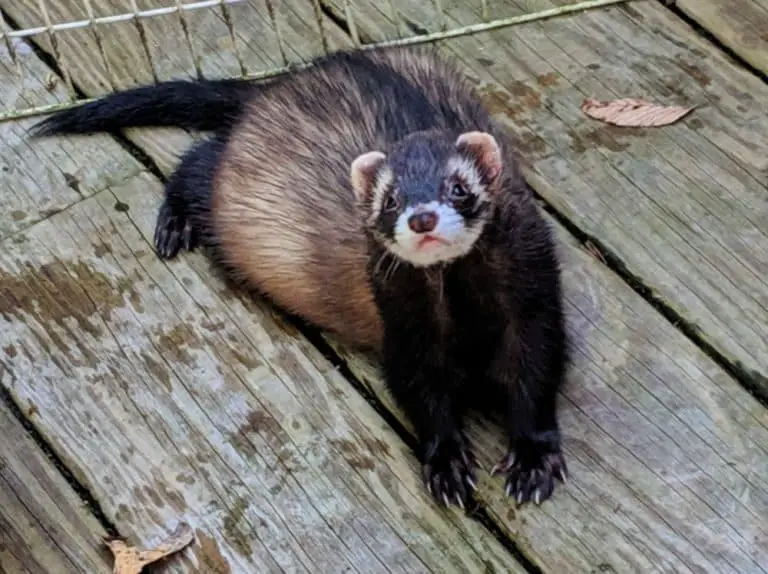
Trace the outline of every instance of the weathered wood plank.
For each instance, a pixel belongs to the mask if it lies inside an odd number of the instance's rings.
[[[5,122],[0,125],[0,238],[5,238],[52,214],[113,183],[125,180],[143,169],[139,163],[123,152],[115,141],[106,141],[100,145],[93,141],[82,142],[78,148],[70,141],[48,141],[31,147],[26,140],[26,128],[20,124]],[[33,55],[29,45],[22,41],[14,41],[18,65],[23,75],[21,79],[4,43],[0,41],[0,108],[50,104],[66,100],[66,91],[47,67]],[[85,172],[75,158],[79,152],[82,157],[89,157],[99,166]]]
[[[575,245],[571,237],[557,225],[562,246],[570,331],[575,344],[575,359],[559,410],[567,459],[571,474],[567,485],[558,487],[552,499],[539,507],[514,508],[514,502],[504,496],[501,482],[482,475],[479,488],[490,514],[544,572],[764,572],[768,563],[768,462],[768,411],[604,266]],[[386,391],[377,365],[334,345],[365,384],[406,426],[410,426]],[[503,455],[504,439],[498,428],[484,421],[469,431],[483,465],[487,470]]]
[[[149,244],[161,185],[145,173],[120,186],[110,188],[28,229],[22,243],[6,242],[0,250],[1,315],[0,346],[16,345],[1,380],[19,404],[35,404],[35,424],[122,532],[147,545],[171,529],[177,520],[186,520],[196,529],[198,542],[169,566],[169,571],[247,572],[288,571],[325,572],[352,571],[452,572],[484,570],[522,572],[512,556],[479,524],[440,511],[423,495],[416,461],[391,429],[307,341],[289,331],[264,307],[233,298],[223,286],[213,282],[202,254],[167,266],[154,255]]]
[[[0,521],[0,573],[8,574],[71,573],[94,574],[111,572],[109,556],[101,542],[105,532],[96,519],[83,506],[79,498],[5,405],[0,401]],[[0,359],[0,368],[4,369],[5,361],[17,352],[15,345],[8,345]]]
[[[713,0],[676,0],[675,5],[739,56],[764,74],[768,74],[768,0],[731,0],[726,3]]]
[[[318,450],[310,445],[317,441],[316,433],[308,429],[301,431],[297,422],[288,432],[297,437],[294,441],[296,445],[285,446],[291,438],[275,426],[267,415],[253,415],[254,411],[240,414],[245,418],[239,426],[231,427],[233,423],[216,421],[217,425],[226,425],[227,431],[221,441],[228,440],[243,452],[234,454],[236,463],[226,462],[241,470],[244,464],[243,456],[246,460],[257,456],[249,442],[250,431],[259,432],[263,426],[272,433],[260,447],[271,443],[272,453],[266,457],[270,465],[280,465],[283,458],[288,457],[288,471],[297,472],[306,483],[302,487],[310,494],[305,494],[300,486],[293,484],[290,478],[271,474],[265,478],[252,479],[238,490],[248,493],[262,485],[253,483],[257,480],[268,483],[271,488],[271,495],[277,495],[282,489],[282,483],[290,482],[290,494],[279,497],[289,509],[287,518],[283,518],[284,511],[271,510],[267,515],[270,526],[279,523],[289,525],[293,537],[299,537],[299,542],[268,540],[268,549],[260,548],[262,567],[274,566],[277,561],[299,569],[303,567],[312,569],[315,560],[322,570],[351,567],[356,570],[382,569],[393,570],[423,571],[427,569],[455,571],[474,570],[482,565],[507,571],[518,571],[520,567],[499,544],[488,538],[486,531],[474,523],[458,522],[455,527],[451,518],[447,521],[433,509],[424,497],[418,482],[418,474],[414,466],[371,478],[357,478],[355,472],[371,474],[374,457],[382,453],[359,453],[358,449],[378,445],[391,453],[383,458],[403,459],[403,464],[414,464],[402,452],[403,446],[392,435],[383,441],[375,434],[366,431],[371,422],[366,422],[367,414],[358,397],[353,396],[349,398],[355,408],[346,407],[349,412],[354,412],[356,417],[346,416],[347,424],[359,434],[345,436],[343,428],[333,428],[334,435],[328,448]],[[286,391],[284,387],[303,382],[308,372],[313,376],[318,376],[317,368],[327,369],[328,365],[312,351],[311,359],[316,365],[312,368],[300,364],[309,360],[304,355],[308,350],[308,344],[304,342],[296,349],[296,344],[288,335],[278,334],[279,330],[272,324],[268,338],[263,331],[264,327],[247,322],[229,329],[250,333],[258,343],[279,348],[269,350],[285,363],[280,369],[283,379],[273,398],[282,408],[294,411],[300,407],[295,398],[291,401],[292,389]],[[239,494],[228,517],[201,518],[202,521],[214,521],[208,535],[215,543],[202,551],[208,555],[209,563],[216,555],[209,555],[212,550],[227,555],[234,552],[236,561],[230,564],[245,565],[248,560],[237,556],[237,552],[257,544],[252,537],[253,532],[248,530],[249,524],[259,524],[254,516],[257,511]],[[138,526],[129,511],[131,501],[136,505],[136,498],[130,491],[108,507],[119,526],[138,536],[146,537],[162,526],[162,521],[158,522],[157,514],[151,515],[155,520]],[[332,500],[329,507],[326,502],[319,511],[314,512],[315,501],[305,499],[308,495],[329,496],[329,489],[337,487],[321,480],[315,484],[312,471],[302,468],[307,461],[318,464],[327,472],[332,472],[338,481],[343,481],[341,500]],[[229,339],[241,344],[246,351],[235,351],[228,348],[229,357],[239,358],[237,363],[240,377],[260,360],[247,357],[248,340],[238,341],[234,334],[228,334]],[[167,140],[135,139],[167,169],[171,162],[163,160],[163,147],[168,145]],[[244,539],[227,540],[227,527],[234,513],[236,522],[242,521],[246,534]],[[150,233],[154,219],[156,206],[146,200],[141,223],[146,233]],[[325,542],[327,549],[314,548],[314,553],[307,554],[298,548],[304,539],[304,535],[317,537],[319,543]],[[98,474],[89,482],[99,494],[106,488],[113,494],[113,481],[103,474]],[[220,307],[216,321],[210,320],[204,324],[210,328],[222,329],[229,318]],[[205,492],[203,498],[215,507],[233,506],[231,495],[221,503],[215,499],[216,494]],[[332,508],[334,512],[326,519],[331,525],[332,531],[327,534],[322,530],[327,526],[319,523],[319,513]],[[350,553],[355,557],[335,556],[339,545],[345,542],[351,545]],[[92,457],[79,452],[81,458],[71,456],[73,463],[88,464]],[[184,283],[189,290],[193,284],[188,268],[184,273]],[[106,256],[105,246],[97,241],[96,255]],[[206,299],[213,297],[210,292],[198,289],[196,296]],[[403,488],[398,487],[399,475],[410,473]],[[156,446],[142,447],[148,457],[158,456],[153,450]],[[228,404],[248,403],[244,400],[228,397]],[[317,388],[306,391],[312,396],[313,405],[317,400]],[[218,480],[232,482],[236,480],[227,473]],[[145,245],[145,250],[141,258],[151,258],[149,246]],[[175,295],[181,299],[185,296],[176,284]],[[158,359],[149,359],[149,368],[155,369]],[[238,306],[233,315],[240,319],[244,316]],[[373,510],[360,511],[356,508],[360,505],[373,507]],[[294,518],[293,512],[308,514],[307,518]],[[333,460],[333,456],[340,456],[344,461],[341,466]],[[141,509],[134,512],[143,520],[146,512]],[[292,352],[281,351],[280,346],[291,346]],[[206,395],[206,401],[214,401],[216,394]],[[301,447],[305,459],[293,452]],[[350,393],[347,387],[345,391],[334,388],[334,393]],[[366,495],[366,486],[373,489],[374,495]],[[343,468],[343,464],[349,464],[354,472],[350,474],[348,469]],[[409,508],[403,515],[395,507]],[[336,385],[345,385],[336,374]],[[106,432],[99,429],[101,425],[94,425],[94,432]],[[349,522],[351,517],[357,514],[361,515],[353,522]],[[161,366],[161,378],[171,376],[164,372]],[[224,377],[234,378],[228,369]],[[216,533],[216,526],[220,531],[223,523],[224,533]],[[339,408],[332,405],[323,405],[333,410]],[[311,534],[317,527],[322,534]],[[326,555],[329,548],[334,549],[331,556]],[[152,141],[160,142],[158,147],[153,147]],[[121,371],[114,366],[112,371],[117,374]],[[322,424],[327,426],[330,422],[324,418]],[[373,426],[382,427],[383,423],[379,421]],[[203,265],[203,273],[208,273],[207,266]],[[166,473],[173,481],[176,475]],[[314,416],[327,416],[315,411]],[[146,404],[152,404],[156,401],[148,399]],[[125,434],[128,430],[122,429],[118,434]],[[241,304],[226,302],[228,306]],[[168,322],[154,318],[161,324]],[[339,539],[334,539],[334,533],[339,534]],[[253,397],[249,397],[251,403],[257,400]],[[182,373],[194,377],[195,373]],[[275,415],[279,421],[285,417]],[[207,364],[209,371],[215,367]],[[83,472],[95,472],[92,468]],[[372,496],[378,500],[366,500]],[[292,519],[300,524],[294,526]],[[267,376],[263,368],[262,377]],[[264,471],[269,473],[271,466]]]
[[[66,69],[77,86],[88,96],[100,95],[109,91],[152,82],[156,78],[160,80],[194,77],[196,73],[195,62],[205,77],[227,77],[241,74],[240,63],[231,43],[230,34],[220,8],[190,11],[185,15],[192,47],[191,53],[177,14],[141,20],[149,54],[144,48],[138,28],[131,22],[94,27],[101,40],[101,50],[92,30],[80,29],[60,32],[56,34],[60,67]],[[269,19],[264,1],[237,4],[229,7],[236,35],[238,50],[248,73],[284,66],[277,35]],[[323,49],[312,3],[306,0],[273,0],[277,24],[287,61],[293,64],[321,53]],[[186,132],[174,129],[158,130],[127,130],[128,139],[149,153],[163,172],[168,174],[176,164],[179,154],[189,147],[191,140]],[[37,0],[0,0],[0,6],[24,28],[44,25]],[[58,22],[87,19],[85,3],[68,0],[45,0],[51,21]],[[96,17],[131,12],[132,0],[104,0],[92,3]],[[351,45],[350,41],[330,19],[323,17],[322,21],[330,49]],[[38,35],[33,38],[48,54],[54,54],[48,35]],[[166,0],[144,0],[138,3],[140,10],[169,5]]]
[[[481,486],[492,515],[544,571],[670,571],[763,572],[768,561],[768,499],[764,495],[768,428],[768,413],[728,376],[610,272],[572,245],[572,240],[560,228],[560,237],[572,246],[564,250],[566,284],[577,358],[561,410],[567,448],[573,480],[543,507],[511,511],[511,502],[502,498],[498,482]],[[654,167],[665,160],[695,174],[697,200],[719,201],[731,209],[729,226],[714,231],[752,237],[764,249],[754,210],[761,210],[760,157],[740,151],[734,160],[719,149],[727,136],[749,142],[732,124],[733,95],[753,90],[749,79],[738,85],[720,57],[705,71],[722,82],[708,115],[712,124],[729,126],[720,143],[711,141],[711,128],[698,127],[706,137],[689,128],[679,143],[661,131],[644,133],[654,147],[623,140],[625,132],[600,127],[578,117],[578,104],[599,84],[585,79],[604,66],[619,78],[619,87],[628,82],[617,69],[638,58],[619,48],[621,58],[611,63],[607,50],[591,62],[572,62],[567,55],[580,53],[575,43],[562,46],[569,33],[579,32],[583,47],[595,43],[579,26],[598,26],[603,33],[620,20],[614,44],[630,36],[629,22],[639,30],[631,35],[649,35],[619,9],[610,14],[592,14],[444,43],[483,84],[486,100],[521,133],[539,191],[562,209],[564,203],[575,222],[588,217],[596,201],[608,205],[622,201],[617,213],[643,216],[636,194],[622,199],[609,187],[616,177],[597,177],[609,162],[622,166],[633,161]],[[375,395],[407,425],[382,385],[377,368],[357,356],[338,349]],[[496,431],[475,428],[472,435],[488,468],[502,454],[503,442]],[[371,9],[362,30],[376,40],[386,37],[386,15]],[[428,4],[409,4],[412,19],[433,32],[437,17]],[[646,28],[658,27],[660,39],[674,37],[664,26],[664,12],[642,5]],[[630,157],[590,154],[587,148],[616,147],[617,138],[622,149],[635,145]],[[740,320],[753,313],[749,326],[764,328],[764,311],[754,304],[739,312]],[[665,193],[636,166],[632,172],[646,193]],[[685,151],[692,142],[707,153],[712,163],[702,163]],[[684,213],[695,208],[671,196],[661,205]],[[668,234],[645,249],[677,249]],[[682,283],[694,267],[677,268],[661,259]],[[726,329],[739,329],[738,322],[724,314],[719,318]],[[742,336],[738,344],[762,346],[766,342]],[[740,110],[760,122],[758,109]],[[698,60],[708,53],[694,42]],[[577,203],[588,191],[593,203]],[[716,183],[706,182],[703,173],[714,174]],[[728,307],[739,310],[738,293]],[[696,90],[683,82],[682,95]],[[587,190],[584,182],[600,186]],[[752,360],[764,359],[757,351]]]
[[[736,366],[764,396],[768,396],[768,239],[764,222],[768,220],[768,114],[763,102],[768,101],[768,85],[735,65],[657,2],[639,2],[620,7],[589,12],[451,41],[443,45],[465,64],[467,73],[478,80],[483,97],[499,118],[520,134],[521,149],[538,180],[550,184],[541,188],[546,200],[588,234],[596,238],[657,296],[695,328],[703,339]],[[665,103],[700,106],[692,115],[677,125],[654,129],[614,128],[585,117],[578,109],[584,98],[644,97]],[[429,31],[437,30],[436,13],[429,3],[409,3],[408,18]],[[471,4],[455,3],[447,10],[449,24],[465,24],[478,18],[481,10]],[[369,16],[360,29],[374,36],[384,34],[388,18],[369,4]],[[522,7],[521,3],[499,0],[498,4]],[[536,2],[537,9],[548,3]]]
[[[596,321],[584,345],[587,367],[578,364],[576,371],[590,377],[576,378],[566,402],[564,422],[574,474],[581,477],[547,506],[510,513],[509,501],[498,499],[498,483],[485,493],[496,519],[519,540],[529,554],[548,571],[588,571],[592,569],[689,571],[709,566],[719,571],[760,572],[756,565],[766,557],[765,526],[753,513],[766,509],[761,493],[766,425],[764,412],[716,368],[632,295],[619,289],[617,279],[594,278],[591,267],[570,274],[570,281],[583,283],[585,290],[572,297],[583,322]],[[483,449],[484,462],[490,463],[500,454],[501,440],[480,429],[473,434]],[[621,323],[621,312],[651,315],[651,322]],[[207,265],[198,257],[185,257],[202,277],[207,278]],[[670,357],[658,357],[651,336],[659,337]],[[490,64],[476,59],[474,66],[478,75]],[[743,500],[756,496],[757,510],[751,511]],[[498,46],[486,45],[485,58],[497,52]],[[229,301],[237,316],[242,301]],[[489,97],[511,94],[491,88]],[[532,135],[526,142],[542,151]],[[542,71],[542,85],[552,78]],[[148,214],[144,234],[148,234],[151,218]],[[588,525],[570,531],[569,524]],[[748,434],[741,444],[737,431]],[[620,421],[631,420],[629,431]],[[539,188],[548,191],[545,177]],[[597,308],[603,319],[594,319]],[[707,379],[702,387],[697,378]],[[591,379],[606,381],[598,385]]]

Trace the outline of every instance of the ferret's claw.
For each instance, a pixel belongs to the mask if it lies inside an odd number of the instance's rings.
[[[166,201],[161,205],[156,222],[153,239],[155,250],[161,259],[173,259],[180,251],[191,251],[195,249],[198,243],[198,235],[185,213],[178,212]]]
[[[468,484],[472,489],[472,490],[476,492],[477,491],[477,487],[475,482],[474,481],[470,476],[466,476],[465,479]]]
[[[457,431],[452,437],[446,438],[442,436],[434,438],[432,442],[425,444],[426,458],[422,467],[422,476],[430,494],[438,505],[450,506],[453,502],[465,510],[467,501],[471,499],[471,489],[476,490],[474,471],[475,459],[467,440],[461,432]]]
[[[538,505],[550,498],[554,490],[556,478],[565,483],[567,476],[567,470],[562,453],[559,449],[543,443],[540,447],[517,453],[516,458],[510,451],[494,468],[497,472],[502,471],[505,478],[505,491],[507,495],[514,497],[517,505],[530,501]]]
[[[508,473],[512,467],[516,464],[516,456],[511,452],[506,455],[498,462],[491,468],[490,475],[493,476],[501,472]]]

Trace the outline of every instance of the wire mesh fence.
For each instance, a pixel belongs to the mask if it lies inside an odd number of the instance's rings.
[[[64,82],[67,97],[44,105],[26,100],[22,92],[0,110],[0,121],[46,113],[135,85],[182,77],[231,77],[260,78],[276,75],[304,65],[313,57],[340,48],[368,49],[379,46],[433,42],[623,3],[629,0],[594,0],[557,2],[529,0],[205,0],[190,2],[177,0],[0,0],[0,76],[13,75],[24,82],[25,70],[22,56],[34,52],[51,67],[50,83]]]

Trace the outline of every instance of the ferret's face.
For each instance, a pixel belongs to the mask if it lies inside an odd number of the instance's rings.
[[[500,150],[492,136],[479,132],[468,132],[452,142],[435,134],[415,134],[402,142],[387,156],[380,152],[369,152],[358,157],[352,165],[351,172],[353,186],[366,217],[365,223],[375,237],[394,255],[419,267],[448,262],[467,254],[475,244],[483,229],[491,210],[501,172]]]

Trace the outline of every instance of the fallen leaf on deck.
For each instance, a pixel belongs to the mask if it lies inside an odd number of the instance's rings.
[[[594,243],[589,240],[586,240],[583,245],[584,249],[594,257],[600,261],[605,264],[607,263],[602,253],[598,247]]]
[[[669,125],[677,121],[692,111],[695,107],[668,106],[631,98],[608,101],[602,101],[592,98],[587,98],[582,103],[581,110],[589,117],[614,125],[626,127],[653,127]]]
[[[194,535],[191,527],[185,523],[180,523],[171,535],[155,548],[148,550],[141,550],[133,546],[129,546],[123,539],[110,539],[105,541],[115,559],[113,570],[113,574],[139,574],[145,566],[182,550],[194,540]]]

